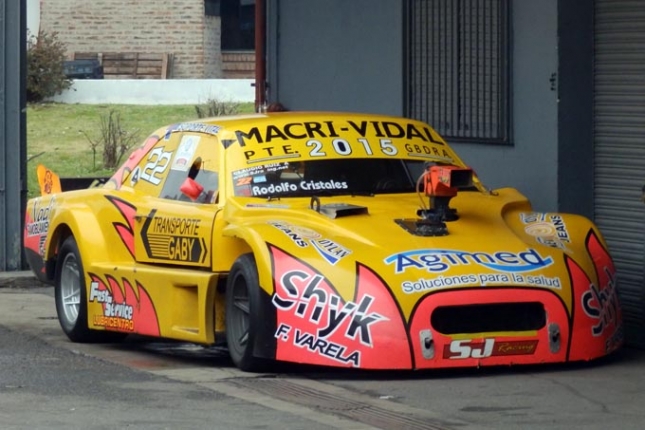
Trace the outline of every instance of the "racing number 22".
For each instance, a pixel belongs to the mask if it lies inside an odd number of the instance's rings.
[[[155,185],[159,185],[161,181],[160,175],[163,173],[168,166],[172,153],[170,152],[164,152],[162,147],[159,147],[152,150],[148,158],[148,161],[142,169],[138,167],[133,171],[132,182],[136,183],[140,178]]]

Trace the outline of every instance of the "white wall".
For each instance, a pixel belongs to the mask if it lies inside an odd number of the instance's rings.
[[[40,0],[27,0],[26,4],[27,10],[27,28],[30,34],[37,35],[39,30],[40,22]]]
[[[57,96],[53,97],[48,101],[73,104],[131,104],[154,105],[199,104],[212,99],[235,102],[255,102],[255,89],[252,85],[255,80],[249,79],[200,79],[182,80],[178,79],[160,80],[142,80],[132,79],[126,80],[106,79],[104,80],[74,80],[72,88]]]

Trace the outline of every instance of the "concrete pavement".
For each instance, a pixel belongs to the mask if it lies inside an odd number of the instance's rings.
[[[137,354],[145,347],[105,345],[70,344],[58,326],[53,298],[53,288],[39,283],[27,272],[0,275],[0,324],[25,334],[40,338],[53,345],[83,354],[205,388],[279,411],[304,414],[314,422],[331,424],[329,413],[321,413],[322,399],[334,399],[333,410],[336,415],[340,398],[353,411],[378,410],[399,421],[404,417],[420,416],[428,424],[464,430],[489,428],[566,430],[573,429],[598,430],[612,428],[624,430],[645,428],[645,351],[626,348],[607,358],[590,363],[418,372],[348,372],[329,370],[295,371],[294,369],[265,377],[238,372],[224,355],[213,355],[177,363],[166,353]],[[312,403],[299,407],[296,401],[304,401],[301,394],[295,399],[279,393],[303,392],[293,384],[300,384],[316,395]],[[332,423],[333,428],[348,428],[348,420]],[[382,428],[395,428],[390,426],[376,425]]]

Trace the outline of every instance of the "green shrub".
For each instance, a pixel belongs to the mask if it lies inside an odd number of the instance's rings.
[[[63,66],[66,59],[66,47],[64,43],[59,40],[56,33],[48,33],[41,30],[37,37],[33,35],[28,35],[27,52],[27,86],[26,90],[27,102],[37,103],[42,101],[47,98],[60,94],[64,90],[70,88],[72,81],[65,76]]]
[[[215,99],[208,99],[207,104],[200,105],[196,105],[195,108],[198,118],[205,118],[229,115],[233,115],[239,113],[241,108],[241,104],[230,101],[222,101]]]

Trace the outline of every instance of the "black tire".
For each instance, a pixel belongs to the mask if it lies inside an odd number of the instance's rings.
[[[73,236],[69,236],[63,243],[59,251],[55,279],[55,300],[58,319],[62,329],[71,341],[82,343],[115,341],[123,338],[128,334],[94,330],[90,330],[88,326],[87,307],[87,294],[83,266],[77,244]]]
[[[232,360],[239,369],[248,372],[256,372],[265,370],[267,361],[254,355],[254,347],[258,330],[258,313],[260,289],[256,263],[252,254],[244,254],[235,261],[228,276],[226,288],[226,335],[229,352]]]

